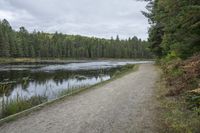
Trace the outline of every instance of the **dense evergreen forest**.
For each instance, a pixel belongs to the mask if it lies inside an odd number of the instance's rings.
[[[149,30],[149,42],[150,48],[154,54],[158,56],[157,62],[161,67],[163,71],[162,78],[159,82],[158,92],[162,95],[159,99],[160,103],[160,110],[162,110],[159,115],[159,118],[161,118],[162,132],[183,133],[194,133],[200,131],[200,74],[200,0],[144,0],[149,2],[147,6],[148,12],[142,12],[149,20],[151,27]]]
[[[193,55],[200,52],[200,0],[144,0],[149,2],[150,3],[146,6],[149,12],[143,12],[144,16],[148,17],[151,27],[149,31],[149,41],[151,50],[160,58],[165,57],[178,57],[184,59]]]
[[[29,33],[24,27],[20,27],[19,31],[13,30],[8,21],[4,19],[4,20],[0,21],[0,57],[39,57],[68,58],[150,58],[152,57],[150,53],[147,48],[147,42],[137,38],[137,37],[130,38],[126,40],[120,40],[118,36],[114,40],[113,38],[109,39],[102,39],[91,37],[85,37],[77,35],[67,35],[60,33],[48,34],[50,33],[39,32],[33,31],[35,32]]]

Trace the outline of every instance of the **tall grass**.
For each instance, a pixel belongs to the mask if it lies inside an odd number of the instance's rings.
[[[7,98],[6,102],[4,99],[2,105],[3,106],[0,118],[3,118],[17,113],[30,108],[45,102],[48,100],[46,96],[34,96],[30,98],[26,98],[16,97],[18,98],[8,100]]]
[[[82,85],[74,87],[68,88],[67,90],[63,90],[58,93],[58,97],[64,96],[67,95],[71,95],[80,90],[84,88],[86,88],[90,86],[89,84],[87,85]]]

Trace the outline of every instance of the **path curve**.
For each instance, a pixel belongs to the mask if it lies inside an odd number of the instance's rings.
[[[155,97],[154,92],[154,88],[155,82],[158,77],[158,72],[153,64],[141,64],[138,71],[129,74],[121,78],[115,80],[103,86],[92,89],[86,91],[66,99],[66,100],[57,102],[38,111],[32,113],[24,117],[12,122],[3,125],[0,129],[0,133],[141,133],[145,132],[150,133],[156,133],[155,124],[155,117],[154,110],[155,112],[154,99]]]

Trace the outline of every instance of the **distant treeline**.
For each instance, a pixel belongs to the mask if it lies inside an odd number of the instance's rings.
[[[137,38],[137,37],[130,38],[126,40],[120,40],[118,36],[114,40],[113,38],[109,39],[102,39],[91,37],[85,37],[77,35],[67,35],[59,33],[49,34],[50,33],[39,32],[33,31],[35,32],[29,33],[24,27],[20,27],[19,31],[13,30],[8,21],[4,19],[5,20],[0,21],[0,57],[39,57],[72,58],[151,58],[151,55],[147,48],[147,42]]]

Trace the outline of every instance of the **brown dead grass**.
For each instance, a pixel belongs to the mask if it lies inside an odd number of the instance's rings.
[[[163,67],[164,68],[164,72],[166,75],[166,77],[167,85],[171,87],[172,88],[167,95],[170,96],[178,95],[186,91],[196,89],[199,87],[200,73],[200,55],[196,55],[184,61],[180,61],[180,60],[173,61]]]

